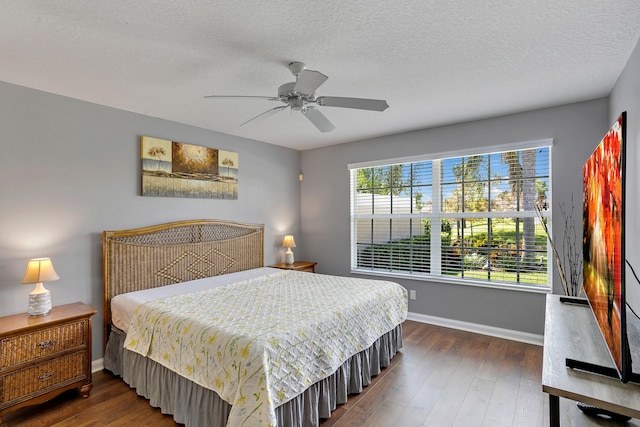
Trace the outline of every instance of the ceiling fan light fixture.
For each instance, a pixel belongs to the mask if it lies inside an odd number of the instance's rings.
[[[289,105],[293,111],[301,111],[304,107],[305,101],[301,98],[294,98],[289,100]]]

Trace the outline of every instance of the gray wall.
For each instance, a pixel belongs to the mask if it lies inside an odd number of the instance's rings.
[[[640,42],[639,42],[617,82],[610,96],[609,123],[613,123],[622,111],[627,111],[627,131],[626,208],[625,234],[626,238],[626,257],[633,267],[637,274],[640,274],[640,254],[638,240],[640,236],[640,225],[637,219],[640,211],[640,196],[639,192],[640,172],[637,167],[640,163],[640,152],[638,145],[640,137]],[[628,291],[628,300],[635,310],[640,314],[640,286],[632,275],[631,270],[626,268],[626,287]]]
[[[581,229],[582,166],[608,127],[608,98],[596,100],[467,123],[459,124],[305,151],[301,154],[301,166],[305,177],[302,187],[302,236],[305,242],[305,258],[318,262],[317,272],[350,276],[349,179],[347,164],[368,161],[409,156],[553,137],[552,165],[554,220],[554,233],[561,236],[563,232],[559,202],[569,202],[573,193],[576,207],[575,216],[577,228]],[[410,312],[538,334],[543,334],[545,294],[485,288],[430,281],[394,279],[405,287],[417,290],[417,300],[408,302]],[[555,293],[563,293],[558,277],[553,285]]]
[[[102,282],[101,231],[131,228],[184,219],[215,218],[265,224],[265,264],[280,262],[284,252],[280,247],[283,234],[300,235],[300,155],[297,151],[45,93],[0,82],[0,316],[25,312],[29,293],[34,285],[19,285],[29,258],[50,256],[61,279],[44,285],[51,290],[53,305],[82,301],[98,309],[99,313],[93,318],[93,360],[102,357]],[[239,152],[239,200],[140,197],[140,135],[144,135]]]

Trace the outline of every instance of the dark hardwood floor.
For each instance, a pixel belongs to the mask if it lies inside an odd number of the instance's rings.
[[[337,426],[407,427],[416,426],[444,427],[449,426],[515,427],[548,426],[548,400],[541,387],[542,347],[415,322],[407,321],[404,325],[404,348],[361,394],[352,396],[321,424],[322,427]],[[40,405],[24,408],[4,416],[2,426],[131,426],[176,427],[172,418],[151,407],[146,399],[140,397],[118,378],[104,372],[98,372],[93,375],[94,386],[89,398],[83,399],[73,390]],[[621,425],[605,419],[595,419],[583,415],[572,401],[561,399],[561,425],[578,427]],[[638,419],[622,425],[640,427]]]

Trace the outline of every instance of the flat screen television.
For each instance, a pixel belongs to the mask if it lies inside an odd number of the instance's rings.
[[[625,287],[625,154],[626,132],[626,112],[623,112],[609,130],[583,166],[583,277],[586,296],[613,361],[619,378],[623,382],[629,381],[632,372],[631,365],[631,356],[627,334]]]

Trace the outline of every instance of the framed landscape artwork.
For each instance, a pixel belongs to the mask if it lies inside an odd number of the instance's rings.
[[[238,153],[145,136],[141,136],[142,185],[142,196],[199,198],[238,199]]]

